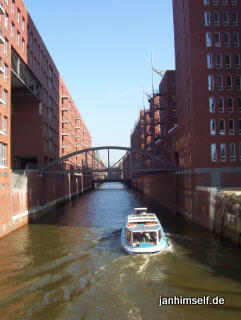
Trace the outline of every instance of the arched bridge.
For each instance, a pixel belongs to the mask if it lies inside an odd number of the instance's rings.
[[[164,156],[157,156],[145,151],[121,146],[100,146],[76,151],[65,155],[45,165],[42,169],[42,174],[51,173],[71,173],[87,175],[94,175],[95,181],[113,181],[122,180],[130,178],[130,175],[134,175],[145,172],[160,172],[164,171],[173,172],[177,170],[176,165],[166,160]],[[117,150],[126,151],[125,155],[112,165],[110,163],[110,150]],[[107,164],[100,160],[97,151],[107,150]]]

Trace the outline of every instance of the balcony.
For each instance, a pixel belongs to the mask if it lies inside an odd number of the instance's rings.
[[[62,95],[62,100],[67,99],[69,99],[69,96],[65,94]]]
[[[4,44],[5,42],[4,35],[2,30],[0,30],[0,44]]]
[[[0,15],[5,15],[5,11],[3,5],[3,4],[4,3],[0,2]]]
[[[69,106],[62,106],[62,111],[68,111],[69,113],[70,109]]]
[[[70,146],[68,145],[64,145],[63,144],[62,149],[70,149]]]
[[[67,132],[62,132],[62,136],[68,136],[71,135]]]
[[[0,58],[0,74],[4,74],[3,60],[4,59]]]

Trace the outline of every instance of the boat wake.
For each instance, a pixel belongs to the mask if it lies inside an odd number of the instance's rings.
[[[139,274],[144,272],[148,266],[150,262],[152,256],[151,254],[147,255],[146,254],[144,255],[143,256],[145,260],[144,263],[140,266],[137,272]]]
[[[152,260],[157,258],[158,257],[163,256],[170,253],[174,253],[174,248],[172,243],[171,240],[168,240],[168,245],[166,249],[162,251],[156,252],[158,253],[146,254],[142,255],[143,259],[144,257],[144,261],[143,263],[138,269],[137,273],[139,274],[145,272],[145,271],[150,263],[152,262]]]

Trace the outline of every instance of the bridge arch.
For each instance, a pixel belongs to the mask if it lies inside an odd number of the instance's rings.
[[[146,151],[135,149],[129,147],[117,146],[100,146],[98,147],[93,147],[75,151],[75,152],[70,153],[59,158],[45,165],[42,170],[44,172],[48,171],[50,168],[55,166],[71,157],[83,154],[85,153],[88,154],[88,153],[103,150],[116,150],[122,150],[128,152],[132,158],[133,154],[138,154],[143,156],[151,160],[152,162],[152,168],[150,168],[146,171],[176,171],[177,169],[176,165],[175,164],[170,162],[165,159],[161,158]],[[129,170],[138,171],[138,170],[142,171],[147,170],[143,168],[135,168],[132,166]],[[105,170],[102,171],[106,171],[110,170],[110,168],[106,168]],[[158,163],[159,164],[159,168],[157,168],[156,163]]]

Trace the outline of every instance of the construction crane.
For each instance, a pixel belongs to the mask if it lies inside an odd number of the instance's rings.
[[[165,73],[165,72],[166,71],[162,70],[152,67],[152,70],[158,74],[159,76],[163,77]]]

